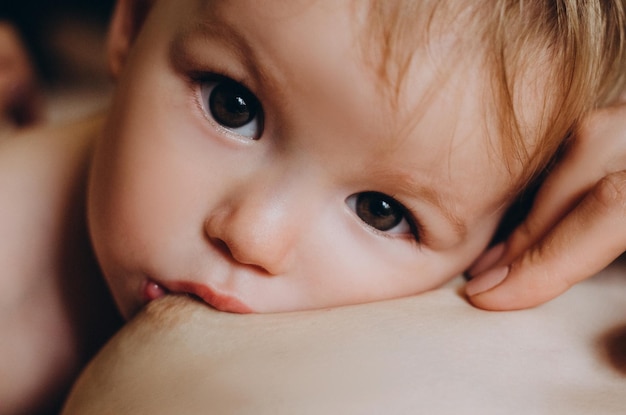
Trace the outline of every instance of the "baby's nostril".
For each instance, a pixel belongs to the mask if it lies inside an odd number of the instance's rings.
[[[212,237],[211,242],[219,251],[225,255],[230,256],[232,256],[232,253],[230,249],[226,243],[221,239],[217,238],[213,238]]]
[[[253,246],[257,242],[253,242],[247,246],[243,246],[240,244],[229,244],[224,239],[216,237],[208,237],[208,241],[212,247],[218,252],[229,262],[234,265],[239,266],[245,265],[256,270],[264,275],[275,275],[263,265],[268,261],[267,253],[263,251],[264,246]]]

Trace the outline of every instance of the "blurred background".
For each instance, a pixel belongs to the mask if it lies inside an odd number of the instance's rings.
[[[105,58],[105,37],[109,18],[113,8],[114,0],[0,0],[0,21],[10,22],[20,35],[33,63],[39,88],[43,91],[42,106],[46,120],[53,121],[85,114],[105,105],[108,100],[112,85],[107,73]]]

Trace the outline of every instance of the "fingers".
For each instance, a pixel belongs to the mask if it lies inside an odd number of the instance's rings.
[[[562,293],[574,284],[596,273],[621,254],[626,249],[626,170],[609,175],[601,180],[573,211],[561,221],[539,241],[509,265],[500,266],[484,272],[468,283],[466,291],[472,303],[481,308],[496,310],[507,310],[531,307],[547,301]]]
[[[604,176],[604,172],[589,160],[583,162],[570,155],[565,157],[562,161],[546,179],[537,193],[532,208],[525,219],[513,232],[508,238],[504,255],[500,258],[502,263],[508,263],[535,244],[549,232],[553,226],[566,216],[573,207],[579,203],[586,193]]]
[[[590,116],[578,130],[574,141],[570,145],[566,154],[549,175],[537,194],[532,208],[524,222],[511,234],[506,244],[506,251],[501,258],[501,263],[509,263],[542,238],[583,199],[586,194],[604,177],[612,172],[623,170],[626,165],[626,105],[601,110]]]
[[[485,309],[504,310],[531,307],[542,303],[558,295],[580,280],[595,274],[626,250],[626,106],[622,105],[601,110],[593,114],[584,122],[564,157],[544,182],[525,221],[515,230],[506,242],[491,249],[468,271],[474,278],[467,285],[466,291],[472,303]]]

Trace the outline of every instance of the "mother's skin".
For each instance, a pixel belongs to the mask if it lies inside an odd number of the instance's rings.
[[[622,413],[626,403],[626,373],[621,372],[626,352],[626,265],[614,265],[598,277],[581,284],[549,304],[528,311],[492,313],[471,308],[459,294],[461,281],[415,298],[311,312],[243,316],[217,312],[186,297],[167,297],[153,303],[110,342],[79,379],[62,414],[381,414],[450,413],[515,414],[542,413],[557,414]]]

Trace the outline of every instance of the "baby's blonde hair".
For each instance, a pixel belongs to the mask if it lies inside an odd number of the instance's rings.
[[[493,97],[499,108],[498,113],[499,131],[503,136],[500,150],[508,166],[523,166],[523,173],[515,180],[519,190],[536,177],[575,129],[584,115],[595,108],[611,104],[623,92],[626,79],[626,35],[625,0],[396,0],[368,0],[367,27],[372,42],[367,42],[369,49],[374,44],[381,45],[376,50],[376,69],[382,79],[399,93],[415,52],[433,30],[442,32],[440,26],[460,21],[465,28],[463,43],[479,45],[488,68],[493,71]],[[517,96],[524,85],[523,77],[529,69],[541,61],[545,87],[542,117],[532,129],[534,137],[528,137],[527,129],[522,128]]]

